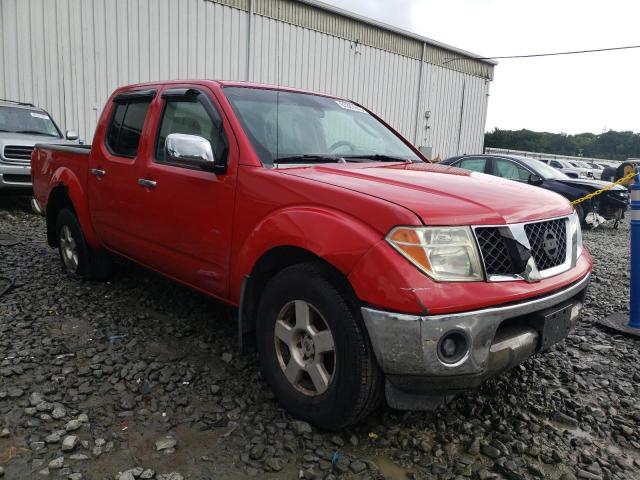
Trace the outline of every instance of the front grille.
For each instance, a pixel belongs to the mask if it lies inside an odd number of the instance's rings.
[[[535,223],[485,227],[476,227],[474,230],[487,277],[504,276],[512,278],[523,278],[528,260],[533,257],[537,270],[541,272],[564,264],[567,258],[567,220],[563,218]],[[530,251],[523,247],[524,239],[519,243],[516,239],[526,236],[531,247]]]
[[[567,250],[566,223],[566,219],[559,219],[550,221],[527,224],[523,227],[531,245],[531,251],[539,271],[541,271],[561,265],[565,262]]]
[[[477,239],[484,262],[487,275],[507,275],[514,274],[514,266],[507,244],[507,240],[500,233],[499,228],[491,227],[482,227],[475,230]]]
[[[32,151],[34,150],[34,146],[26,146],[8,145],[4,147],[3,158],[8,163],[20,164],[21,165],[26,165],[30,164],[30,160]]]

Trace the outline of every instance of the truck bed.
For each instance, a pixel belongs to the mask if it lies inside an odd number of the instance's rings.
[[[65,145],[42,143],[37,143],[31,157],[31,167],[34,196],[45,210],[50,191],[62,180],[59,176],[74,177],[83,188],[86,183],[88,168],[88,157],[91,152],[91,145]]]

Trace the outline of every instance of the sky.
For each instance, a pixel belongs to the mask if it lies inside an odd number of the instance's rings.
[[[325,2],[483,56],[503,56],[640,45],[640,1],[636,0],[324,0]],[[486,129],[525,129],[572,134],[586,132],[601,133],[607,130],[628,130],[640,132],[640,49],[623,51],[543,58],[499,60],[491,86]]]

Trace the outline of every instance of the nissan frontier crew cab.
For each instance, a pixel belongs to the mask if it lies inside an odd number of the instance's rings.
[[[591,257],[583,246],[579,221],[569,202],[553,192],[486,175],[429,163],[416,148],[372,112],[349,100],[292,89],[236,82],[178,81],[121,87],[112,95],[103,111],[91,147],[38,145],[32,155],[34,208],[45,215],[48,244],[58,248],[63,267],[73,278],[102,279],[109,273],[111,254],[122,256],[237,308],[240,345],[257,347],[264,377],[280,402],[296,417],[325,428],[337,429],[360,420],[375,407],[384,394],[389,405],[402,410],[431,408],[438,400],[472,387],[564,339],[579,317],[592,266]]]

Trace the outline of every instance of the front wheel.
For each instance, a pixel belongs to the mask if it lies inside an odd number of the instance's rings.
[[[335,287],[321,264],[301,264],[289,267],[277,274],[267,285],[262,295],[258,311],[257,344],[265,378],[280,402],[293,416],[325,429],[338,429],[358,421],[369,413],[379,403],[383,378],[375,359],[362,321],[357,311],[350,304],[348,296]]]

